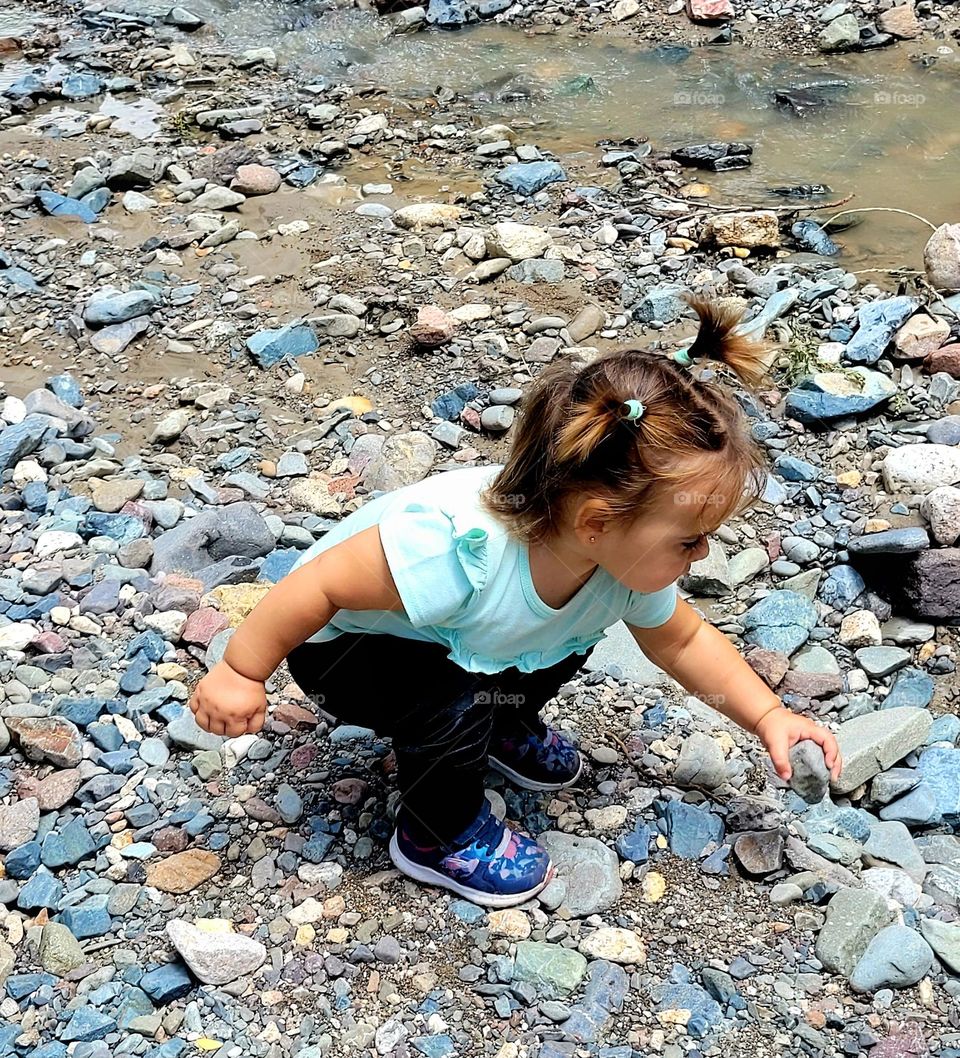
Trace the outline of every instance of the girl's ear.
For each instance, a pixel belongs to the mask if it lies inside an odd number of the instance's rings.
[[[587,543],[592,538],[598,538],[611,527],[613,519],[612,514],[606,501],[598,497],[592,497],[581,502],[574,512],[573,525],[574,531],[582,543]]]

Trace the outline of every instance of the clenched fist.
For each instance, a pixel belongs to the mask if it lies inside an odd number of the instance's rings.
[[[199,682],[189,703],[199,725],[211,733],[233,737],[248,733],[255,733],[264,726],[267,700],[264,682],[248,678],[237,672],[225,661],[221,661]]]

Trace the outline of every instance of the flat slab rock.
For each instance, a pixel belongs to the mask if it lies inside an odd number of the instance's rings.
[[[228,983],[253,972],[265,961],[267,954],[265,946],[254,939],[235,932],[230,929],[204,929],[180,919],[176,919],[167,923],[167,931],[170,941],[199,980],[207,984],[220,985]]]
[[[220,858],[212,852],[196,849],[191,849],[170,856],[150,866],[147,873],[146,884],[167,893],[180,894],[188,893],[211,878],[220,870],[221,864]]]
[[[932,724],[932,715],[925,710],[908,707],[901,707],[864,714],[841,724],[837,732],[837,739],[844,762],[842,773],[833,785],[834,792],[841,794],[850,792],[880,772],[892,767],[895,763],[924,744]]]
[[[622,884],[619,874],[619,863],[616,853],[598,840],[554,831],[539,834],[538,841],[550,855],[558,875],[566,884],[565,906],[573,917],[582,917],[606,910],[618,901],[622,893]]]

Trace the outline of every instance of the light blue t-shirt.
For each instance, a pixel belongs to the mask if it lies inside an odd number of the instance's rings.
[[[512,666],[526,672],[549,667],[573,653],[585,653],[604,636],[604,631],[621,619],[637,627],[657,627],[672,617],[676,603],[676,584],[650,594],[631,591],[600,567],[564,606],[552,609],[537,595],[530,571],[528,547],[481,507],[480,492],[502,467],[495,465],[443,472],[373,499],[347,517],[300,557],[297,568],[349,536],[376,524],[388,564],[405,612],[340,610],[310,641],[325,642],[343,633],[382,633],[443,644],[451,660],[470,672],[495,673]]]

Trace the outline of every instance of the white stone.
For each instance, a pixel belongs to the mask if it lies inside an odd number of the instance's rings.
[[[960,449],[947,445],[922,443],[914,445],[906,445],[889,452],[883,461],[882,470],[885,490],[890,493],[906,492],[926,495],[942,485],[954,485],[960,483]]]
[[[38,628],[26,623],[12,623],[0,628],[0,652],[17,651],[23,651],[39,634]]]
[[[0,413],[0,417],[8,424],[12,425],[20,423],[26,416],[26,407],[23,401],[19,398],[12,396],[8,396],[4,399]]]
[[[15,487],[20,488],[31,482],[47,482],[48,476],[46,472],[37,461],[30,459],[20,460],[14,468],[13,473],[13,483]]]
[[[590,959],[602,959],[625,965],[643,965],[646,961],[646,948],[640,936],[633,930],[616,927],[602,927],[589,934],[580,941],[579,951]]]
[[[311,924],[322,920],[324,916],[323,904],[313,897],[309,897],[291,910],[285,917],[295,926],[300,926],[306,924]]]
[[[121,201],[124,209],[129,213],[134,214],[144,213],[156,208],[159,204],[157,201],[139,192],[132,190],[128,190],[123,196]]]
[[[188,615],[182,611],[170,610],[157,612],[144,617],[144,624],[149,628],[159,633],[165,639],[173,643],[178,642],[187,622]]]
[[[167,923],[167,932],[171,942],[198,979],[207,984],[223,985],[255,971],[266,959],[267,951],[264,945],[250,937],[231,931],[206,931],[180,919],[175,919]]]
[[[611,14],[612,18],[618,22],[624,21],[636,15],[640,11],[641,6],[638,0],[618,0],[612,9]]]
[[[516,262],[540,257],[553,243],[552,237],[541,227],[510,222],[503,222],[494,225],[485,235],[487,253],[490,258],[507,258]]]
[[[868,610],[859,610],[845,616],[841,623],[839,634],[839,642],[846,646],[855,648],[878,645],[882,644],[882,635],[878,619],[874,613]]]
[[[367,136],[386,129],[388,126],[388,121],[385,114],[373,114],[360,120],[354,128],[353,132],[357,135]]]
[[[41,559],[57,553],[74,549],[82,545],[82,538],[76,533],[60,530],[50,530],[40,534],[35,545],[34,554],[36,558]]]
[[[398,209],[391,218],[400,228],[418,230],[425,227],[442,227],[456,222],[462,214],[462,208],[451,204],[433,203],[418,203]]]
[[[939,544],[949,546],[955,544],[960,536],[960,488],[949,485],[937,487],[926,496],[921,506],[921,512],[930,524],[933,535]]]
[[[866,887],[880,894],[890,903],[900,907],[914,907],[921,896],[921,886],[904,871],[894,868],[883,868],[875,867],[864,870],[861,875],[861,879]]]

